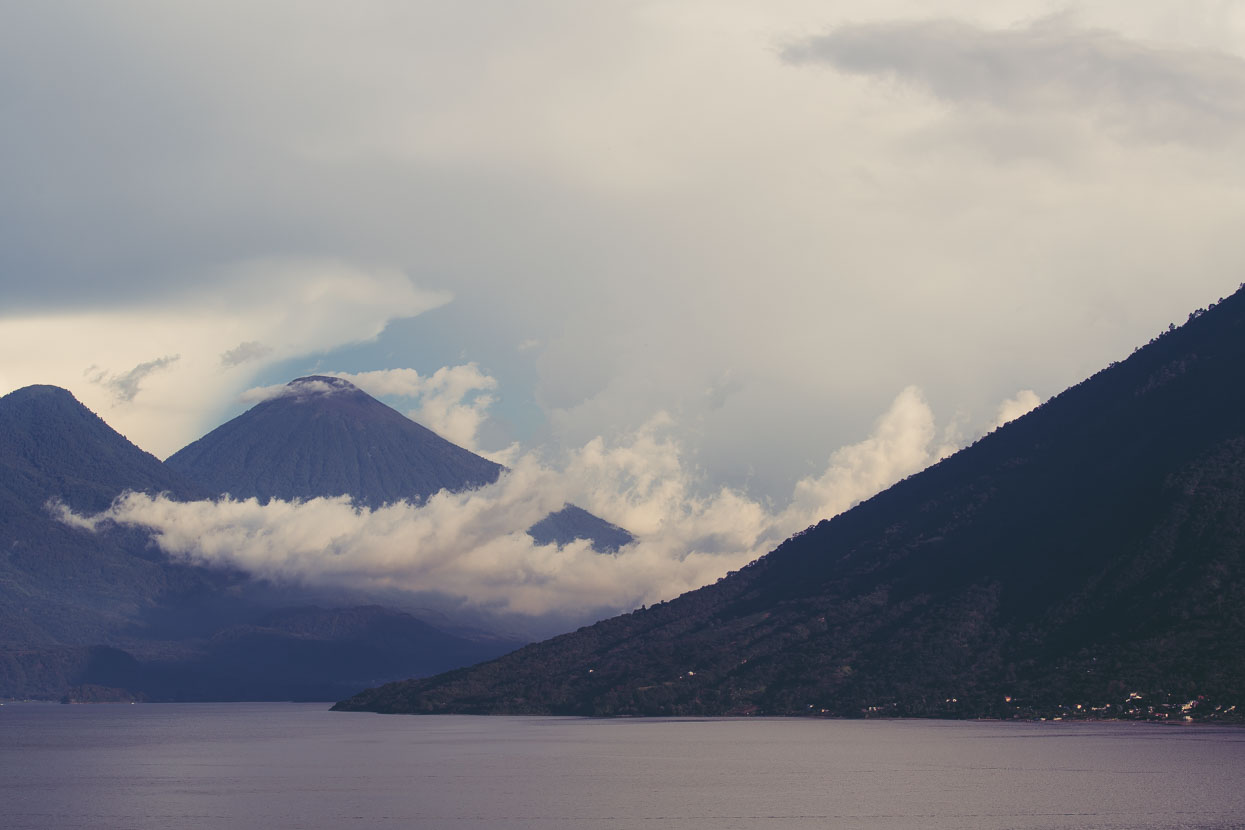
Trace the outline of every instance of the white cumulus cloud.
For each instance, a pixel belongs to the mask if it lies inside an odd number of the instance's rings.
[[[994,425],[996,427],[1000,427],[1024,415],[1041,404],[1041,400],[1034,390],[1026,389],[1020,391],[1013,397],[1002,402],[998,408]]]

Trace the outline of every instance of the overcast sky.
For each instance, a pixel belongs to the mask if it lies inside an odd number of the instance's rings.
[[[1049,398],[1245,280],[1245,4],[1234,2],[818,1],[592,2],[77,2],[0,2],[0,393],[39,381],[64,386],[137,444],[163,458],[247,406],[244,393],[307,373],[412,370],[425,380],[386,398],[479,451],[539,452],[551,464],[595,440],[626,445],[658,418],[699,492],[728,488],[783,509],[839,448],[867,440],[896,400],[919,401],[932,416],[931,444],[963,444],[994,426],[1001,405]]]

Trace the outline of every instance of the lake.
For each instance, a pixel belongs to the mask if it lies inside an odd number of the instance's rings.
[[[7,830],[87,828],[196,828],[328,830],[332,828],[609,828],[692,828],[696,830],[830,828],[953,830],[1033,828],[1245,828],[1245,729],[1127,724],[803,720],[795,719],[597,720],[526,717],[408,716],[332,713],[319,704],[156,704],[79,706],[10,704],[0,707],[0,826]]]

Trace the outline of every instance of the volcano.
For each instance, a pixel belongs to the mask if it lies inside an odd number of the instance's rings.
[[[164,464],[214,494],[227,493],[235,498],[256,498],[261,502],[347,495],[358,505],[373,508],[401,501],[421,503],[440,490],[460,492],[493,484],[505,468],[452,443],[371,396],[346,380],[329,376],[309,376],[293,380],[276,396],[260,403],[169,457]],[[576,539],[588,539],[599,552],[611,552],[632,541],[630,533],[570,504],[535,524],[528,532],[540,543],[566,544]]]

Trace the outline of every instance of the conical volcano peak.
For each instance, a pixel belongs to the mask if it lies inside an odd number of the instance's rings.
[[[287,384],[288,394],[302,396],[320,394],[331,394],[343,392],[361,392],[359,388],[349,381],[338,377],[318,375],[312,375],[294,379]]]
[[[444,439],[339,376],[313,375],[294,379],[284,386],[264,388],[265,396],[257,405],[166,459],[166,465],[199,482],[214,493],[228,493],[237,498],[255,497],[262,502],[348,495],[357,503],[374,508],[403,501],[421,503],[442,489],[457,492],[492,485],[505,468]],[[597,551],[612,552],[632,541],[630,533],[570,504],[534,525],[528,532],[541,544],[565,544],[577,539],[589,539]]]
[[[290,381],[254,407],[168,458],[165,464],[202,483],[214,493],[230,493],[233,497],[289,500],[348,495],[361,504],[375,507],[401,501],[421,502],[442,489],[458,492],[491,484],[499,477],[502,467],[449,442],[344,379],[325,375],[310,375]]]
[[[333,376],[317,375],[311,375],[298,378],[292,380],[286,385],[291,387],[306,384],[323,384],[335,389],[355,390],[358,388],[349,381],[343,378]]]

